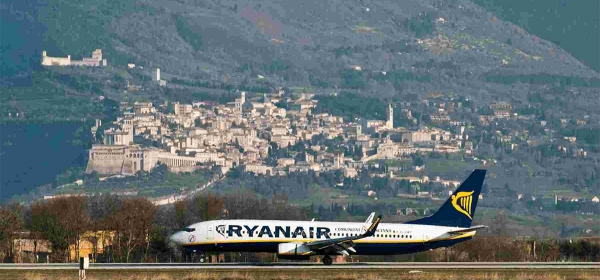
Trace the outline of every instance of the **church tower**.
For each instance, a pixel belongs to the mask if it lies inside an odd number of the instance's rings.
[[[387,117],[386,126],[388,129],[392,129],[394,128],[393,123],[393,116],[394,116],[393,112],[393,108],[391,103],[389,103],[389,105],[387,113]]]

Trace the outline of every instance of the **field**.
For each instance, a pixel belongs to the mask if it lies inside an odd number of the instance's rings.
[[[266,279],[298,279],[349,280],[376,280],[393,279],[422,280],[463,279],[472,280],[479,279],[502,280],[541,280],[578,279],[585,280],[600,279],[600,271],[576,269],[547,270],[545,269],[533,270],[507,269],[501,270],[487,269],[462,271],[458,270],[427,270],[423,271],[402,269],[341,269],[333,271],[329,269],[252,269],[213,269],[206,271],[174,269],[156,270],[133,269],[127,270],[87,270],[87,280],[108,279],[131,280],[173,280],[177,279],[194,280],[206,280],[210,279],[221,280],[230,280],[239,279],[243,280]],[[10,270],[0,274],[0,279],[57,280],[63,280],[78,279],[78,272],[74,270],[48,270],[43,272],[23,270]]]

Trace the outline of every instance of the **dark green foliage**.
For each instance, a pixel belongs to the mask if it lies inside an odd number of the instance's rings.
[[[584,87],[600,87],[600,79],[596,78],[589,78],[570,76],[551,75],[547,74],[523,75],[513,75],[498,73],[486,73],[480,77],[482,77],[484,81],[488,82],[504,84],[524,83],[544,85],[551,85],[558,84],[567,86]]]
[[[189,24],[188,20],[181,16],[174,16],[176,25],[177,33],[178,31],[179,36],[192,46],[196,51],[202,49],[203,43],[203,38],[201,34],[193,26]]]
[[[556,210],[560,211],[564,213],[582,213],[580,212],[589,213],[593,213],[596,215],[600,215],[600,204],[591,202],[592,201],[582,202],[558,201],[556,205]]]
[[[423,73],[415,73],[404,70],[396,70],[392,71],[388,71],[385,75],[382,73],[378,73],[372,77],[377,81],[388,81],[392,83],[397,90],[402,90],[403,82],[410,81],[414,81],[426,83],[432,81],[431,75]],[[453,64],[451,63],[445,66],[450,66]]]
[[[290,63],[282,60],[272,60],[270,64],[266,64],[263,66],[263,70],[268,73],[271,74],[280,72],[285,71],[291,68]]]
[[[558,45],[568,51],[584,63],[597,71],[600,71],[600,36],[598,11],[600,11],[600,1],[576,1],[562,0],[558,1],[536,0],[471,0],[496,14],[501,19],[510,21],[531,32]]]
[[[288,105],[287,100],[286,102],[283,98],[282,100],[276,103],[275,102],[275,106],[279,108],[288,109]]]
[[[351,69],[345,69],[340,72],[340,74],[342,81],[341,85],[343,88],[358,89],[362,89],[366,87],[367,86],[367,82],[363,76],[363,75],[362,71],[358,71]]]
[[[421,38],[425,37],[431,34],[435,29],[435,25],[434,21],[436,17],[432,12],[427,12],[420,15],[415,16],[410,19],[405,21],[404,24],[405,28],[408,28],[416,37]]]
[[[334,49],[334,52],[336,56],[336,58],[338,58],[343,55],[348,56],[352,56],[353,52],[353,49],[350,47],[341,47]]]
[[[382,101],[376,98],[360,96],[355,93],[349,92],[342,92],[337,96],[325,95],[315,97],[320,101],[315,109],[315,114],[324,113],[329,113],[338,116],[342,116],[347,119],[353,119],[359,117],[370,119],[385,120],[385,112],[386,106]]]
[[[317,87],[320,88],[326,88],[331,87],[331,83],[327,81],[320,78],[316,75],[309,74],[309,79],[311,86]]]
[[[588,261],[597,262],[600,258],[600,247],[598,243],[591,240],[581,240],[569,241],[565,240],[560,242],[560,249],[561,255],[580,260],[581,261]]]
[[[600,147],[600,128],[596,127],[588,127],[584,128],[570,129],[563,132],[566,136],[574,136],[578,138],[576,139],[590,145],[599,145]]]

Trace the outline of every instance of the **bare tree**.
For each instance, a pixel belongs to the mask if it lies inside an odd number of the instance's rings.
[[[22,226],[21,206],[17,204],[13,204],[9,205],[1,205],[0,208],[0,262],[11,261],[14,259],[13,252],[14,252],[13,243],[15,236],[21,230]]]
[[[147,257],[147,253],[149,245],[151,228],[154,221],[156,209],[152,203],[146,199],[142,198],[135,198],[131,199],[124,199],[122,203],[122,208],[111,218],[115,226],[117,240],[119,248],[122,240],[124,244],[125,262],[129,262],[132,252],[138,248],[145,248],[144,257]]]

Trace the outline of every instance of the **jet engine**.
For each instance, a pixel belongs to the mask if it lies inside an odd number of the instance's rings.
[[[282,243],[278,245],[278,258],[282,259],[295,260],[308,260],[313,252],[306,246],[302,244],[298,243]]]

